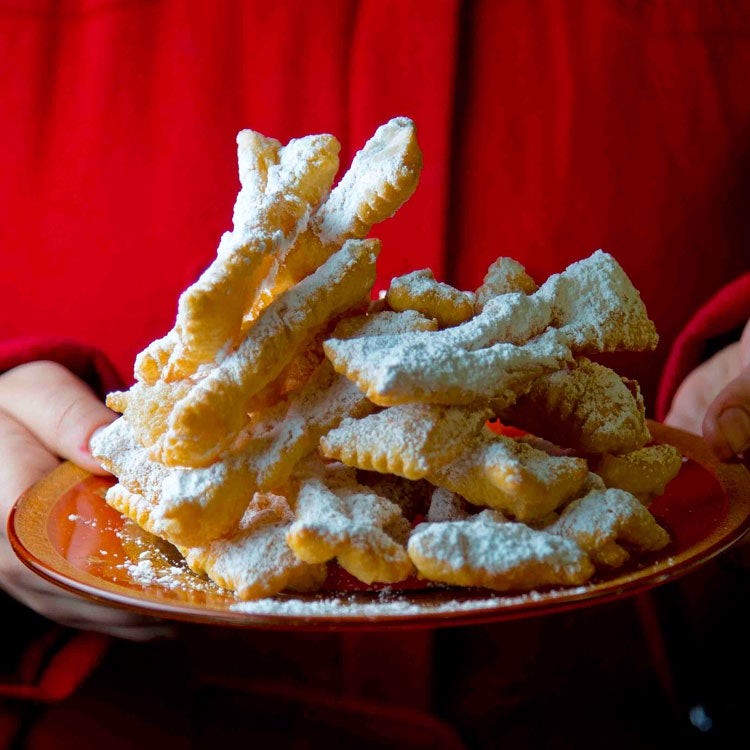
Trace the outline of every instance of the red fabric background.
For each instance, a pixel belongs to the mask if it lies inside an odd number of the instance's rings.
[[[172,326],[179,292],[196,278],[215,253],[220,234],[231,227],[232,208],[238,188],[235,135],[246,126],[283,140],[313,132],[332,132],[342,141],[342,167],[382,121],[406,113],[417,122],[427,165],[419,191],[398,216],[377,230],[387,249],[380,268],[383,279],[421,263],[443,270],[448,160],[455,62],[457,3],[442,1],[425,15],[419,1],[242,3],[241,2],[81,2],[0,4],[0,99],[8,116],[0,118],[0,136],[7,147],[0,179],[0,224],[3,270],[0,280],[0,338],[29,334],[71,336],[102,348],[128,376],[134,356],[147,342]]]

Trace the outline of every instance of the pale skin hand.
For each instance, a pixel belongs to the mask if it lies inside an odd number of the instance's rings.
[[[725,348],[695,369],[682,383],[674,397],[670,411],[665,420],[667,424],[698,434],[702,434],[720,458],[728,459],[741,454],[750,455],[750,321],[744,328],[741,340]]]
[[[61,365],[51,362],[39,361],[20,366],[0,375],[0,559],[0,588],[41,615],[66,626],[95,631],[133,640],[143,640],[169,635],[169,629],[157,620],[134,615],[119,609],[93,603],[46,582],[24,566],[11,549],[6,530],[8,516],[12,506],[21,493],[57,466],[62,459],[68,459],[96,474],[106,474],[89,454],[88,445],[92,433],[111,422],[116,416],[100,401],[87,385]]]

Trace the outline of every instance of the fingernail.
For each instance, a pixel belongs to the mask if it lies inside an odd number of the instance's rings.
[[[718,418],[718,425],[721,433],[735,455],[747,450],[750,446],[750,415],[743,407],[730,407],[721,412]]]
[[[92,455],[92,451],[91,446],[95,439],[108,425],[101,425],[94,430],[91,434],[86,444],[82,446],[83,453],[88,455]]]

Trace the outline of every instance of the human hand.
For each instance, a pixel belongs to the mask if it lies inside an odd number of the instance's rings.
[[[745,327],[740,341],[727,346],[688,375],[675,394],[670,411],[665,420],[667,424],[704,436],[719,458],[727,459],[750,450],[750,320]]]
[[[106,474],[90,455],[88,445],[91,436],[97,429],[110,423],[116,417],[95,395],[86,384],[61,365],[52,362],[38,361],[19,366],[0,375],[0,522],[0,588],[38,613],[65,626],[97,631],[132,640],[145,640],[170,634],[169,630],[157,620],[130,614],[116,608],[90,602],[45,581],[25,567],[14,554],[6,534],[7,519],[12,506],[21,493],[56,467],[62,459],[68,459],[96,474]]]

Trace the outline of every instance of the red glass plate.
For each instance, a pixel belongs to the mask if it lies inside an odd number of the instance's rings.
[[[71,463],[63,464],[19,498],[9,520],[9,535],[15,552],[29,568],[50,581],[87,598],[163,618],[246,627],[342,630],[449,626],[525,617],[590,605],[641,592],[680,577],[727,550],[750,529],[750,473],[742,463],[719,463],[701,438],[655,423],[650,424],[655,441],[675,444],[687,458],[679,474],[649,508],[673,538],[668,547],[608,576],[599,576],[584,586],[541,590],[516,595],[428,585],[413,579],[396,586],[365,587],[333,565],[324,590],[313,595],[284,595],[252,602],[240,602],[235,596],[188,570],[172,546],[147,534],[105,504],[102,496],[113,480],[94,476]]]

